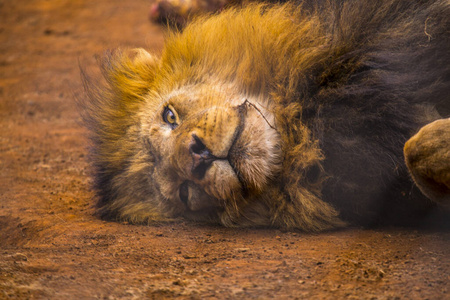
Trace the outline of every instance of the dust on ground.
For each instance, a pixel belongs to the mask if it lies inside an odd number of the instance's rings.
[[[157,227],[139,226],[103,221],[93,216],[91,191],[89,185],[85,131],[82,126],[73,99],[81,95],[79,64],[98,73],[95,55],[116,47],[145,47],[154,51],[160,50],[163,43],[162,27],[149,23],[147,14],[151,2],[142,0],[131,1],[109,0],[85,1],[57,0],[0,0],[0,277],[0,298],[41,299],[143,299],[179,298],[240,299],[246,298],[309,299],[449,299],[450,265],[450,235],[448,229],[435,228],[431,230],[405,228],[363,229],[356,228],[319,234],[308,234],[256,229],[232,229],[183,223],[170,224]]]

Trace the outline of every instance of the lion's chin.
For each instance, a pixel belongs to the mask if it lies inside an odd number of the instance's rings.
[[[179,195],[180,199],[186,206],[189,210],[194,211],[208,210],[216,208],[220,206],[220,201],[206,193],[203,188],[191,181],[187,180],[181,184],[179,190]]]
[[[265,190],[272,180],[279,174],[282,165],[280,141],[279,135],[275,129],[269,127],[259,114],[252,115],[249,113],[246,120],[246,125],[243,129],[239,137],[233,144],[230,149],[227,159],[241,185],[245,191],[254,194],[258,194]]]

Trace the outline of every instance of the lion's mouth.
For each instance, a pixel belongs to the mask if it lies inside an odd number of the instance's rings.
[[[186,205],[188,209],[192,211],[196,211],[214,208],[219,206],[219,200],[209,195],[199,186],[192,181],[186,180],[181,185],[179,189],[179,196],[181,201]]]
[[[230,171],[233,173],[233,177],[237,178],[239,188],[241,192],[246,190],[246,185],[243,179],[240,175],[241,173],[238,168],[239,167],[237,162],[242,158],[242,153],[241,149],[236,148],[234,144],[232,145],[226,158],[218,158],[212,155],[210,151],[199,141],[197,140],[191,150],[191,154],[194,158],[191,171],[193,176],[193,180],[201,182],[204,181],[206,174],[212,165],[214,161],[219,161],[223,164],[229,165]],[[205,188],[191,180],[186,180],[179,186],[179,198],[186,206],[191,211],[196,211],[211,210],[220,206],[220,200],[206,192]],[[236,135],[236,140],[239,138],[240,130],[239,128]],[[208,191],[215,190],[214,186],[207,189]],[[219,182],[211,183],[209,184],[214,185]]]
[[[247,169],[256,168],[251,164],[247,165],[250,158],[248,153],[239,142],[232,145],[226,158],[222,159],[211,159],[211,161],[205,160],[195,164],[192,173],[194,176],[193,180],[186,180],[179,186],[179,198],[190,211],[199,211],[212,210],[221,207],[225,202],[233,200],[228,198],[238,194],[242,196],[249,193],[249,188],[252,188],[251,182],[247,182],[244,176],[252,171]],[[205,176],[214,161],[218,162],[223,167],[218,167],[219,164],[216,164],[216,170],[210,174],[214,181],[205,180]],[[228,176],[216,176],[226,169],[229,170]],[[225,198],[220,194],[233,187],[234,192],[228,191],[225,195],[230,196]]]

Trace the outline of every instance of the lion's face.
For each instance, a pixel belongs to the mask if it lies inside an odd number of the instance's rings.
[[[162,94],[149,96],[149,100],[140,112],[139,117],[141,123],[140,132],[145,149],[150,152],[154,159],[154,167],[150,182],[156,185],[161,194],[162,198],[166,200],[173,210],[180,214],[197,216],[211,210],[238,210],[239,204],[263,192],[280,170],[281,160],[279,137],[273,126],[273,116],[258,103],[258,99],[248,99],[225,88],[218,88],[212,85],[188,86]]]

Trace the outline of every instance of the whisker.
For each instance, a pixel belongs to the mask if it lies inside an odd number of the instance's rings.
[[[270,123],[261,111],[256,105],[252,103],[247,99],[245,99],[244,103],[241,105],[247,105],[251,106],[255,109],[256,109],[258,113],[259,113],[269,126],[271,128],[275,130],[278,130],[275,127],[270,124]]]

